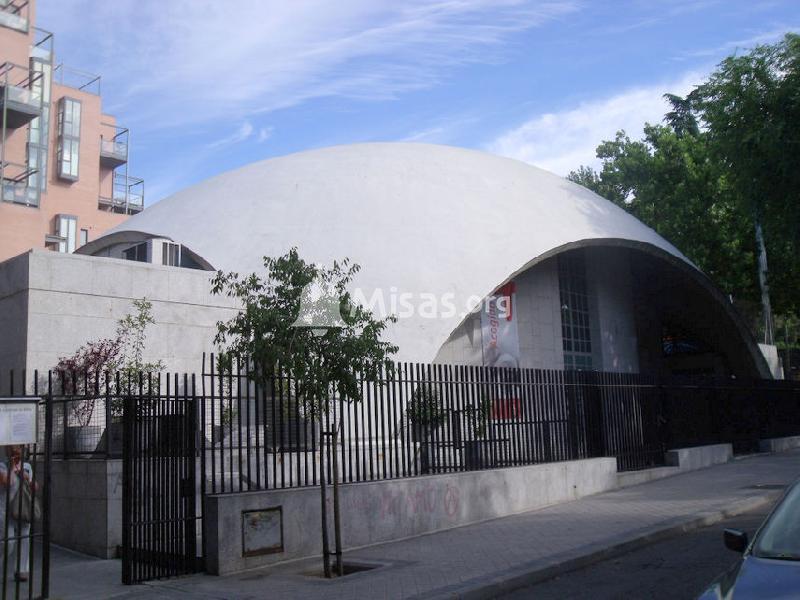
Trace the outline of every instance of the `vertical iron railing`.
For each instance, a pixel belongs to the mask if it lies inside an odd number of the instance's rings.
[[[122,546],[123,583],[129,584],[196,572],[202,567],[198,551],[197,477],[198,430],[195,379],[175,374],[158,376],[140,373],[137,377],[127,377],[122,382],[117,374],[117,389],[124,404]]]
[[[0,396],[36,403],[37,423],[35,443],[17,446],[6,446],[0,460],[3,464],[2,472],[5,483],[0,488],[5,506],[4,518],[0,522],[3,531],[0,541],[2,568],[2,599],[43,599],[49,597],[50,581],[50,525],[53,404],[39,384],[37,371],[31,384],[28,380],[26,371],[21,371],[21,378],[10,372],[7,382],[0,381]],[[10,451],[17,448],[19,453],[19,464],[15,467]],[[28,505],[30,521],[23,521],[23,504]],[[22,485],[28,486],[30,491],[29,500],[23,496]],[[27,563],[27,570],[23,565],[23,561]],[[14,518],[15,511],[19,518]]]
[[[709,382],[702,385],[660,381],[646,375],[533,369],[503,369],[474,366],[402,363],[379,369],[374,379],[356,373],[361,392],[357,399],[331,395],[325,407],[297,396],[298,385],[291,375],[278,370],[268,377],[254,378],[249,361],[226,363],[224,369],[212,354],[204,359],[201,406],[202,452],[207,480],[203,481],[204,493],[213,494],[319,485],[321,428],[327,430],[329,419],[334,417],[340,428],[336,449],[340,480],[346,483],[515,466],[605,456],[616,457],[619,471],[661,466],[667,448],[729,441],[744,452],[761,438],[800,434],[800,387],[782,382]]]

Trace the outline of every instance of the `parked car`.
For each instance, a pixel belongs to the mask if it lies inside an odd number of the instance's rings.
[[[700,596],[701,600],[719,599],[732,600],[759,599],[800,599],[800,479],[790,486],[762,524],[750,542],[745,532],[733,529],[726,529],[723,534],[726,548],[742,553],[741,559],[728,571],[721,576]]]

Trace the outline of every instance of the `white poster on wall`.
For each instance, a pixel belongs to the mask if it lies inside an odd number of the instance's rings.
[[[37,428],[38,400],[22,401],[13,399],[5,400],[0,398],[0,446],[13,445],[33,444],[37,442]]]

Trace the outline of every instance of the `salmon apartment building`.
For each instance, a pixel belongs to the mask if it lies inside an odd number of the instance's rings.
[[[117,123],[116,118],[103,112],[100,91],[100,76],[71,69],[56,60],[53,34],[35,27],[36,6],[34,0],[1,0],[0,5],[0,101],[2,105],[0,134],[0,261],[36,248],[70,253],[143,209],[143,180],[128,175],[129,130]]]

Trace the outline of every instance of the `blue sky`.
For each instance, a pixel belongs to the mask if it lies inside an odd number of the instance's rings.
[[[524,160],[564,175],[581,164],[596,164],[594,148],[621,128],[638,137],[644,121],[658,121],[664,114],[663,92],[686,93],[727,54],[778,39],[787,31],[800,31],[800,4],[796,0],[752,1],[710,0],[539,1],[517,0],[213,0],[38,0],[38,26],[54,32],[58,60],[72,67],[102,74],[103,107],[131,130],[131,173],[146,178],[147,205],[207,177],[254,161],[316,147],[355,142],[411,140],[476,148]]]

